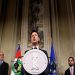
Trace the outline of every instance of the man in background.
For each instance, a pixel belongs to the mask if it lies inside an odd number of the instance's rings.
[[[69,57],[68,60],[69,68],[65,71],[65,75],[75,75],[75,65],[74,58],[73,57]]]
[[[9,66],[8,63],[7,64],[4,60],[4,53],[0,51],[0,75],[8,75]]]

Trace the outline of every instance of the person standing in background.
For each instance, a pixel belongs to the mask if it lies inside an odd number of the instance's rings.
[[[8,75],[9,65],[9,64],[4,61],[4,53],[0,51],[0,75]]]
[[[68,60],[69,68],[65,71],[65,75],[75,75],[75,65],[74,58],[73,57],[69,57]]]

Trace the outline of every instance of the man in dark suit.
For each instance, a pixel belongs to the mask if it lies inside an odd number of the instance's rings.
[[[73,57],[69,57],[68,60],[69,68],[65,71],[65,75],[75,75],[75,67],[74,58]]]
[[[32,49],[38,49],[42,51],[46,54],[46,55],[48,59],[48,55],[47,51],[43,50],[39,48],[39,44],[40,40],[38,32],[35,30],[34,29],[31,33],[31,45]],[[38,75],[48,75],[49,71],[48,65],[46,69],[43,73],[42,73]],[[24,73],[27,75],[33,75],[26,72]],[[26,50],[25,54],[27,52]],[[28,49],[28,51],[29,51],[29,50]]]
[[[4,53],[0,51],[0,75],[8,75],[8,71],[9,67],[8,63],[4,62]]]

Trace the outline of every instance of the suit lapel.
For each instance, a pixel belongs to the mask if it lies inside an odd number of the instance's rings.
[[[75,64],[74,66],[73,75],[75,75]]]
[[[68,71],[69,75],[72,75],[70,73],[70,69],[68,69]]]

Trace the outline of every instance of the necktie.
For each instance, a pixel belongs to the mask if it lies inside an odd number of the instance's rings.
[[[37,47],[33,47],[32,49],[37,49]]]
[[[70,71],[71,75],[73,75],[73,70],[72,66]]]
[[[37,47],[34,47],[34,49],[37,49]]]

